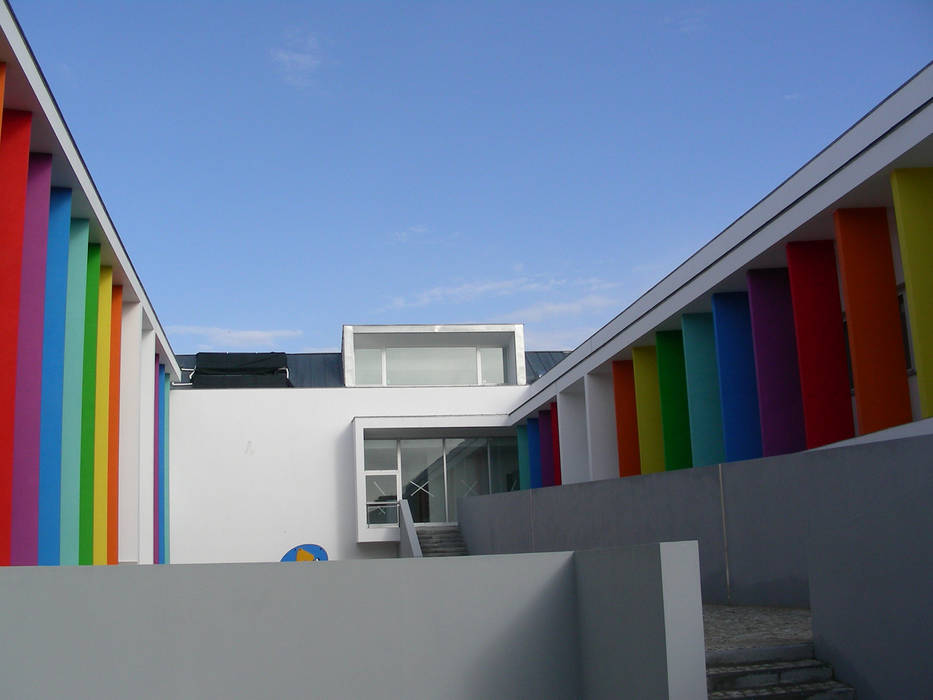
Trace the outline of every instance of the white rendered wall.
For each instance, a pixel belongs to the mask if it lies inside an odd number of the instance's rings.
[[[593,481],[618,477],[618,450],[612,377],[609,370],[592,372],[584,375],[587,439],[589,454],[590,477]]]
[[[277,561],[293,546],[308,543],[323,545],[332,560],[396,556],[397,543],[357,544],[357,507],[353,419],[358,416],[490,415],[507,413],[526,387],[507,387],[250,389],[178,390],[170,392],[171,498],[172,508],[170,528],[172,563],[200,563]]]
[[[582,383],[578,383],[565,390],[558,393],[557,398],[559,441],[560,445],[561,479],[563,484],[584,482],[590,480],[590,472],[587,442],[586,413]]]
[[[154,419],[155,377],[154,373],[155,351],[155,335],[151,328],[142,331],[139,347],[140,367],[139,378],[139,419],[140,431],[138,445],[139,450],[138,495],[138,563],[143,564],[153,564],[153,511]]]
[[[122,305],[120,385],[118,513],[118,561],[123,562],[135,562],[139,561],[138,514],[139,505],[140,429],[140,342],[142,330],[142,307],[138,302]]]

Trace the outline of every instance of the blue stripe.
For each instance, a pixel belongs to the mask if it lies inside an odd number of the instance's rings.
[[[58,565],[60,561],[60,512],[63,398],[66,299],[70,232],[71,189],[51,188],[46,265],[41,393],[39,461],[38,540],[37,561],[39,565]]]
[[[762,457],[761,432],[748,295],[742,292],[714,294],[712,298],[713,315],[722,417],[724,447],[726,461],[732,461]]]

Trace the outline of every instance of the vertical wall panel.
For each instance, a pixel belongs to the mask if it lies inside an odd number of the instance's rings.
[[[691,448],[694,464],[700,466],[718,464],[725,460],[722,423],[722,417],[713,320],[712,313],[685,314],[682,318],[682,328],[690,430]]]
[[[559,419],[558,412],[558,406],[556,402],[550,403],[551,413],[551,430],[552,444],[553,466],[553,474],[552,481],[553,485],[562,485],[561,459]]]
[[[895,170],[892,174],[891,180],[898,233],[905,283],[905,292],[912,338],[913,362],[917,378],[922,417],[927,418],[933,416],[933,168]]]
[[[541,480],[541,485],[545,487],[554,486],[554,461],[551,413],[550,409],[547,409],[538,411],[538,424],[540,440]]]
[[[617,422],[614,404],[613,381],[611,372],[601,371],[588,373],[584,376],[585,422],[590,478],[594,480],[614,478],[620,476],[617,436]]]
[[[757,382],[763,456],[771,456],[803,450],[806,445],[791,297],[787,270],[782,268],[752,270],[747,273],[748,292]]]
[[[636,405],[641,471],[644,474],[664,471],[665,460],[661,417],[656,348],[652,347],[637,347],[632,349],[632,356]]]
[[[71,189],[53,188],[50,198],[46,263],[42,363],[39,474],[38,533],[37,563],[41,565],[58,565],[60,561],[60,507],[61,499],[63,392],[65,348],[65,326],[71,203]]]
[[[678,331],[658,331],[656,335],[658,378],[665,460],[665,469],[670,470],[689,468],[693,464],[691,451],[686,379],[682,333]]]
[[[107,501],[106,556],[107,564],[113,565],[119,563],[118,548],[119,480],[120,397],[121,386],[120,381],[122,317],[122,287],[114,286],[112,290],[111,303],[109,386],[108,447],[107,466]]]
[[[540,439],[539,422],[537,418],[529,418],[526,422],[528,442],[530,478],[530,488],[538,488],[542,486],[541,462],[540,453]]]
[[[112,268],[102,266],[99,279],[97,357],[95,411],[94,446],[93,531],[93,564],[102,565],[107,564],[107,541],[109,429],[110,414],[109,407],[109,400],[112,293]]]
[[[833,241],[794,241],[786,246],[793,313],[807,449],[853,437],[854,427],[839,287]]]
[[[587,443],[586,412],[585,398],[582,388],[579,384],[558,393],[557,403],[552,409],[552,417],[556,416],[558,420],[559,442],[555,447],[561,452],[559,477],[561,484],[577,483],[591,480],[590,466],[588,462],[589,449]]]
[[[21,284],[24,222],[30,139],[31,113],[3,109],[0,139],[0,244],[4,254],[0,256],[0,365],[7,370],[0,373],[0,566],[10,564],[10,531],[11,521],[16,385],[20,291]]]
[[[60,521],[60,562],[64,565],[78,565],[79,543],[81,475],[82,423],[82,399],[86,289],[87,282],[89,222],[85,219],[73,219],[70,224],[66,297],[64,365],[63,369],[61,483]]]
[[[519,487],[521,491],[530,488],[530,471],[527,426],[523,425],[516,426],[517,446],[517,450],[519,469]]]
[[[40,440],[45,282],[51,172],[51,155],[30,153],[24,220],[16,374],[10,556],[11,565],[33,565],[37,564]]]
[[[80,479],[79,549],[79,565],[93,565],[94,473],[96,388],[99,290],[100,278],[100,245],[92,244],[88,248],[85,299],[84,345],[82,377],[81,456]]]
[[[138,498],[140,470],[140,343],[142,331],[142,308],[140,302],[123,303],[121,324],[120,381],[119,451],[118,459],[119,469],[119,501],[117,510],[118,530],[118,562],[139,562],[138,536],[139,514]]]
[[[723,441],[726,461],[733,461],[761,457],[761,433],[750,316],[747,295],[741,292],[715,293],[712,300],[723,429]]]
[[[855,396],[858,432],[863,434],[910,422],[912,418],[900,318],[886,210],[882,208],[837,210],[834,214],[835,234],[844,299]]]
[[[139,457],[137,505],[138,511],[137,542],[138,560],[140,564],[153,564],[153,519],[154,467],[153,430],[155,419],[154,409],[155,403],[155,384],[153,374],[153,359],[155,355],[155,332],[150,328],[143,327],[139,344],[140,371],[138,376],[139,386]],[[141,324],[147,324],[146,320],[141,318]]]
[[[620,477],[639,475],[641,471],[641,462],[638,438],[637,408],[633,364],[632,360],[612,361],[612,372],[618,458],[618,469]]]

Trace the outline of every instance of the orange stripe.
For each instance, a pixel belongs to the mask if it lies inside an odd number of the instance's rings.
[[[107,498],[108,502],[107,537],[107,564],[118,564],[118,538],[119,476],[119,424],[120,402],[120,365],[122,314],[122,286],[113,286],[112,291],[110,357],[108,456],[108,487]]]
[[[836,210],[834,214],[835,234],[842,283],[856,403],[857,422],[860,435],[909,422],[912,418],[904,349],[886,210],[882,208]]]
[[[612,362],[612,370],[619,464],[619,477],[632,476],[641,474],[640,454],[638,436],[634,376],[632,360]]]

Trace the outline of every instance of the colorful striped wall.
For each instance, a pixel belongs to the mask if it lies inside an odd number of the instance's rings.
[[[693,467],[693,460],[689,433],[689,416],[683,338],[681,331],[658,331],[656,335],[657,366],[665,465],[667,471]]]
[[[541,470],[541,486],[547,487],[555,485],[554,478],[554,442],[552,432],[552,412],[550,408],[538,412],[538,424],[540,448],[539,447]]]
[[[632,351],[632,357],[636,404],[636,411],[641,474],[665,471],[665,450],[662,423],[656,347],[634,347]]]
[[[529,418],[526,422],[528,452],[529,454],[529,488],[538,488],[542,486],[542,474],[540,442],[539,421],[537,418]]]
[[[613,389],[619,466],[619,477],[634,476],[641,473],[641,462],[638,438],[637,407],[633,364],[631,360],[612,362]]]
[[[0,260],[0,356],[10,370],[0,375],[0,565],[118,564],[120,494],[119,478],[122,336],[123,288],[110,264],[102,264],[102,249],[88,220],[72,218],[73,191],[53,185],[53,155],[30,152],[32,117],[29,113],[4,109],[0,123],[0,241],[5,253]],[[167,505],[168,473],[168,375],[163,371],[160,381],[160,424],[151,426],[158,451],[161,508],[158,513],[159,562],[169,561]],[[0,95],[6,70],[0,65]]]
[[[864,434],[909,422],[912,416],[893,261],[886,210],[882,208],[837,210],[834,214],[835,236],[846,316],[856,407],[856,421],[859,433]]]
[[[713,320],[712,313],[685,314],[681,320],[692,454],[695,466],[713,465],[725,461],[723,440],[722,417]]]
[[[922,418],[933,417],[933,300],[933,231],[933,168],[916,168],[893,171],[891,181],[899,244],[904,276],[906,301],[910,324],[914,367],[916,371]]]

